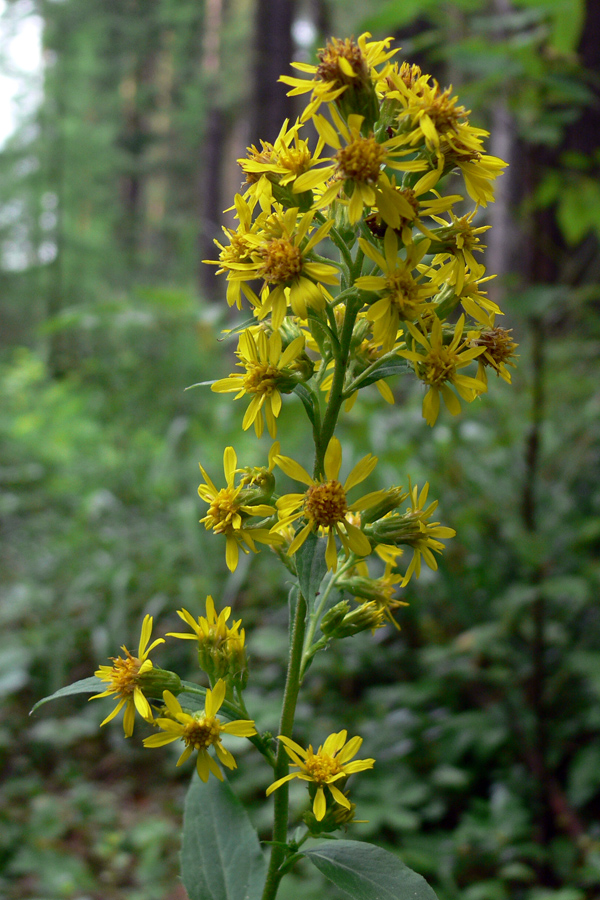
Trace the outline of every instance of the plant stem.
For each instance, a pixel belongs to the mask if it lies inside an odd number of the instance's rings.
[[[355,562],[355,556],[350,556],[338,569],[335,573],[331,573],[328,583],[320,598],[319,604],[310,617],[310,621],[305,640],[302,661],[300,676],[300,681],[302,682],[308,661],[311,657],[310,651],[318,622],[324,610],[329,597],[337,583],[337,579],[349,569]]]
[[[295,713],[300,684],[300,669],[304,640],[307,606],[303,595],[299,593],[292,630],[290,651],[280,724],[280,735],[288,737],[292,736]],[[274,900],[283,874],[279,869],[286,856],[285,844],[287,840],[289,784],[285,783],[274,792],[274,818],[273,841],[278,843],[273,844],[262,900]],[[284,744],[280,741],[278,745],[274,774],[275,781],[286,776],[289,769],[289,758],[285,750]]]

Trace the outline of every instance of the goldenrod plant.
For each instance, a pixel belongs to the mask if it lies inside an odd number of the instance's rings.
[[[509,383],[516,347],[509,331],[495,324],[502,311],[486,296],[481,237],[488,226],[475,225],[476,212],[493,200],[494,182],[505,164],[484,151],[485,130],[472,126],[456,96],[414,65],[398,62],[391,38],[373,42],[367,32],[357,39],[331,40],[319,54],[318,65],[294,64],[300,76],[282,78],[293,94],[309,98],[296,123],[284,122],[275,143],[262,142],[239,161],[246,180],[232,207],[238,224],[218,243],[217,275],[225,275],[227,304],[245,310],[245,323],[231,331],[237,338],[237,371],[210,384],[215,394],[232,393],[246,404],[240,424],[261,438],[266,427],[271,439],[262,466],[241,465],[233,446],[224,448],[223,477],[200,466],[203,481],[197,491],[207,507],[201,520],[233,572],[241,554],[268,553],[289,584],[291,575],[289,657],[277,737],[259,732],[243,698],[249,675],[243,624],[210,596],[200,610],[177,612],[189,630],[166,637],[197,642],[199,666],[207,686],[181,680],[178,674],[155,667],[150,656],[164,640],[151,641],[152,617],[144,618],[137,656],[126,650],[90,677],[57,693],[94,692],[92,699],[110,697],[117,702],[102,724],[124,711],[124,735],[131,738],[137,711],[141,728],[154,730],[142,743],[154,753],[170,742],[181,744],[180,766],[195,756],[196,767],[186,805],[181,874],[191,900],[274,900],[284,875],[304,856],[354,900],[381,897],[418,900],[436,896],[421,876],[406,868],[396,855],[367,843],[338,836],[356,830],[350,780],[377,765],[372,757],[357,758],[363,739],[346,731],[305,736],[294,735],[295,706],[315,655],[333,642],[392,625],[406,601],[399,595],[426,565],[433,570],[454,530],[433,519],[438,501],[428,499],[429,484],[379,487],[371,483],[378,459],[370,454],[355,462],[339,440],[338,425],[361,391],[376,385],[384,402],[394,403],[393,378],[413,375],[424,384],[423,415],[430,427],[446,412],[454,416],[488,391],[488,369]],[[271,838],[262,845],[223,773],[238,765],[221,738],[226,735],[249,741],[264,758],[266,795],[275,813]],[[295,403],[315,443],[311,469],[296,459],[278,422],[283,402]],[[308,796],[301,822],[289,821],[288,790],[292,778],[306,782]]]

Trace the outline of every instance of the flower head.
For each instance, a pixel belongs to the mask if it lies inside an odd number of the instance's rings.
[[[329,569],[337,570],[337,551],[335,536],[339,537],[347,555],[353,553],[362,558],[370,554],[371,545],[367,537],[351,520],[352,513],[378,503],[385,495],[385,491],[376,491],[365,495],[350,505],[346,495],[351,488],[365,480],[375,467],[378,459],[369,453],[353,468],[343,485],[338,480],[342,459],[341,445],[337,437],[332,437],[327,449],[324,462],[325,478],[321,480],[314,480],[301,465],[289,457],[277,456],[275,462],[290,477],[307,485],[308,489],[305,493],[284,495],[277,500],[280,522],[272,529],[276,533],[282,531],[298,518],[304,518],[306,523],[295,536],[288,550],[288,555],[293,555],[302,545],[312,530],[323,529],[327,534],[327,545],[325,557]]]
[[[425,507],[430,484],[426,483],[419,494],[417,485],[411,486],[408,493],[413,503],[403,515],[393,513],[385,516],[368,528],[369,536],[385,545],[394,543],[407,545],[413,548],[413,557],[401,582],[402,588],[407,585],[414,573],[418,579],[421,569],[421,558],[433,570],[437,570],[437,562],[433,553],[441,553],[445,545],[439,540],[453,537],[456,533],[453,529],[429,520],[438,506],[438,501],[434,501]]]
[[[235,373],[213,383],[211,389],[217,393],[237,392],[235,400],[247,395],[251,399],[243,420],[242,426],[245,431],[253,424],[258,438],[263,434],[265,416],[269,433],[273,439],[276,435],[276,420],[282,408],[281,393],[291,393],[298,381],[294,377],[293,364],[304,349],[305,339],[300,335],[283,350],[280,332],[275,331],[268,337],[262,329],[254,337],[252,329],[246,329],[240,336],[237,354],[240,361],[238,365],[246,371],[242,374]]]
[[[421,350],[399,350],[398,353],[413,362],[416,374],[429,388],[423,400],[423,416],[430,426],[434,425],[439,413],[441,395],[451,415],[458,415],[461,410],[460,402],[449,386],[452,385],[463,400],[470,403],[487,388],[480,379],[460,374],[459,369],[469,364],[484,351],[484,347],[470,347],[467,341],[462,340],[464,321],[464,314],[457,322],[452,339],[449,343],[445,343],[441,323],[437,316],[433,317],[430,335],[426,336],[423,332],[410,323],[406,325],[415,342],[421,345]]]
[[[512,340],[511,330],[493,326],[493,316],[492,319],[492,327],[484,328],[470,335],[471,339],[471,345],[475,347],[483,347],[484,351],[478,358],[479,369],[477,377],[487,385],[487,378],[486,367],[491,368],[508,383],[511,383],[511,375],[506,366],[516,367],[516,363],[512,360],[517,356],[514,352],[518,345]]]
[[[126,647],[122,646],[125,657],[112,657],[113,666],[101,665],[95,673],[96,677],[110,684],[105,691],[90,698],[94,699],[113,695],[117,700],[117,705],[101,724],[101,727],[113,719],[125,705],[125,710],[123,722],[125,737],[130,737],[133,733],[134,728],[135,710],[146,722],[153,722],[153,716],[151,707],[142,690],[141,678],[153,669],[153,664],[148,655],[158,645],[165,641],[161,637],[148,646],[151,636],[153,620],[152,616],[146,615],[143,621],[137,656],[133,656]]]
[[[199,616],[197,620],[185,609],[177,610],[178,616],[192,629],[192,633],[167,633],[167,636],[187,640],[198,640],[198,655],[200,668],[208,674],[212,681],[221,678],[230,679],[234,685],[244,689],[247,679],[247,663],[245,647],[245,632],[243,627],[240,631],[241,619],[228,626],[227,621],[231,614],[231,607],[226,607],[217,615],[213,599],[209,594],[206,599],[206,617]]]
[[[191,714],[184,712],[180,704],[171,692],[165,691],[163,695],[169,718],[156,718],[155,723],[164,733],[152,735],[143,741],[145,747],[160,747],[179,739],[185,743],[185,747],[177,763],[178,766],[185,762],[194,751],[198,752],[196,766],[199,777],[206,783],[211,771],[219,780],[223,781],[223,775],[213,756],[207,751],[214,746],[217,759],[230,770],[237,767],[234,757],[221,743],[221,734],[225,733],[243,737],[250,737],[257,734],[253,720],[237,720],[223,723],[216,715],[223,703],[226,692],[226,683],[220,678],[213,688],[206,691],[205,709]]]
[[[291,86],[290,96],[311,92],[311,98],[302,116],[302,122],[313,116],[323,102],[330,103],[336,102],[346,113],[359,112],[370,115],[373,120],[378,117],[375,86],[381,77],[381,73],[375,68],[387,62],[398,50],[387,50],[393,38],[387,38],[381,41],[368,41],[371,33],[365,32],[356,41],[352,38],[343,40],[332,38],[318,54],[319,65],[293,62],[293,67],[311,76],[310,80],[282,75],[279,80]]]
[[[247,491],[242,484],[235,486],[235,477],[237,469],[237,456],[232,447],[227,447],[224,452],[224,472],[227,484],[225,488],[218,489],[214,484],[202,466],[199,467],[206,482],[198,487],[199,495],[209,506],[206,516],[200,520],[207,529],[226,536],[226,562],[229,569],[234,572],[238,563],[240,547],[246,554],[250,550],[256,552],[255,542],[271,544],[277,542],[277,537],[270,534],[267,528],[249,526],[248,521],[251,517],[271,516],[276,510],[270,505],[253,502],[252,493]]]
[[[440,289],[432,280],[427,283],[420,282],[420,273],[416,268],[427,251],[429,244],[428,239],[408,247],[406,261],[398,256],[398,240],[394,229],[388,228],[385,235],[383,256],[372,244],[362,238],[359,239],[361,250],[378,265],[383,274],[363,276],[356,279],[356,286],[363,290],[375,293],[379,296],[367,310],[366,316],[373,324],[373,337],[376,342],[381,342],[383,351],[387,352],[393,348],[396,341],[400,321],[416,321],[431,308],[431,299]]]
[[[314,123],[322,139],[336,150],[333,164],[320,172],[331,179],[314,204],[320,208],[326,207],[339,197],[348,209],[348,218],[351,224],[358,222],[365,207],[376,207],[383,220],[393,227],[400,227],[401,215],[410,212],[410,207],[384,171],[384,167],[404,171],[421,171],[428,166],[424,160],[404,160],[407,151],[398,148],[399,138],[391,138],[381,141],[376,138],[373,132],[364,135],[364,117],[356,114],[349,114],[347,124],[333,108],[331,114],[334,126],[321,114],[314,115]],[[296,190],[304,189],[304,179],[310,178],[313,184],[316,172],[300,177],[296,185]]]
[[[284,745],[286,752],[299,771],[291,773],[271,784],[266,792],[268,796],[286,782],[294,778],[310,782],[317,787],[313,802],[313,811],[317,821],[322,821],[326,813],[327,803],[324,788],[326,787],[336,803],[347,809],[351,808],[350,802],[335,783],[345,779],[351,774],[372,768],[375,760],[371,758],[351,761],[362,745],[362,738],[357,736],[347,741],[347,731],[343,730],[338,733],[331,734],[315,754],[311,744],[306,750],[289,738],[282,736],[278,738]]]

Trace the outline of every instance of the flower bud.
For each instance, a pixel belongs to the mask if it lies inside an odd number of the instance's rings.
[[[374,630],[384,626],[385,620],[384,610],[374,601],[365,602],[351,611],[347,601],[343,601],[331,609],[327,615],[333,614],[329,620],[325,622],[325,616],[321,623],[321,630],[329,637],[340,639],[352,636],[366,630]]]
[[[180,693],[183,689],[180,678],[176,673],[153,666],[153,667],[138,676],[138,682],[139,686],[145,695],[154,698],[162,698],[163,691],[167,690],[176,695]]]
[[[408,497],[408,493],[403,490],[401,486],[393,486],[386,492],[386,496],[378,503],[368,509],[361,512],[361,524],[369,524],[381,519],[389,513],[401,505],[404,500]]]

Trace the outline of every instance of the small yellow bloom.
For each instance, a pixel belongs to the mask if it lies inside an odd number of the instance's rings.
[[[416,321],[431,308],[431,298],[440,291],[438,285],[431,281],[423,284],[419,279],[422,275],[417,269],[416,276],[412,274],[429,248],[429,241],[425,240],[417,244],[412,244],[408,247],[406,261],[398,256],[398,240],[394,229],[388,228],[384,237],[384,256],[369,242],[362,238],[358,238],[361,248],[366,255],[375,262],[384,274],[363,276],[356,279],[355,285],[362,290],[378,294],[380,298],[370,305],[365,317],[373,323],[373,337],[376,342],[380,342],[384,352],[389,352],[394,346],[397,338],[400,321]]]
[[[232,447],[227,447],[224,452],[224,470],[227,486],[221,489],[217,488],[201,465],[200,469],[205,480],[205,484],[201,484],[198,489],[199,495],[209,506],[206,516],[200,520],[207,530],[212,530],[218,534],[224,534],[226,538],[226,562],[230,571],[234,571],[238,565],[240,547],[246,554],[251,550],[256,553],[255,542],[270,544],[277,542],[277,536],[271,535],[268,529],[248,526],[248,518],[270,516],[276,512],[275,508],[266,504],[256,504],[246,503],[249,494],[242,484],[235,486],[235,476],[237,469],[237,457]]]
[[[199,776],[203,782],[207,781],[211,772],[220,780],[225,780],[216,760],[208,753],[210,747],[214,747],[217,758],[225,766],[231,770],[237,767],[234,757],[221,743],[221,734],[225,733],[243,737],[249,737],[257,734],[253,720],[238,720],[222,723],[216,716],[225,698],[227,684],[220,678],[213,688],[206,691],[205,710],[191,715],[183,711],[175,696],[169,690],[163,693],[164,701],[171,718],[156,718],[155,723],[165,733],[153,735],[143,740],[144,746],[152,748],[163,746],[179,739],[186,745],[177,763],[178,766],[184,763],[194,751],[198,751],[196,767]]]
[[[242,423],[243,430],[247,430],[253,423],[258,437],[262,436],[265,417],[270,436],[276,438],[276,419],[279,415],[282,405],[281,393],[290,393],[297,383],[292,367],[294,362],[303,351],[305,342],[304,337],[300,336],[294,340],[283,350],[280,332],[274,331],[268,338],[263,329],[259,331],[255,338],[250,328],[240,334],[237,356],[241,361],[237,364],[246,370],[244,374],[235,373],[213,383],[211,390],[218,393],[237,392],[235,399],[248,395],[251,399]]]
[[[281,199],[282,192],[277,190],[278,186],[294,189],[294,181],[309,171],[321,162],[319,157],[324,145],[322,139],[318,142],[315,152],[311,152],[307,140],[298,138],[301,125],[298,119],[294,125],[288,128],[289,120],[286,119],[274,143],[262,141],[260,150],[253,146],[248,148],[247,159],[238,159],[238,163],[245,174],[248,185],[244,198],[250,198],[250,202],[258,202],[264,211],[270,210],[275,199]]]
[[[351,808],[350,802],[335,783],[355,773],[372,768],[375,760],[371,758],[351,761],[362,745],[362,738],[357,736],[347,741],[347,731],[343,730],[338,733],[331,734],[315,754],[311,745],[306,750],[289,738],[280,735],[278,739],[283,743],[287,754],[299,771],[291,773],[271,784],[266,792],[268,796],[286,782],[296,778],[315,784],[317,788],[313,803],[313,811],[317,821],[322,821],[326,813],[327,803],[324,791],[325,785],[336,803],[347,809]]]
[[[125,657],[112,658],[113,666],[101,665],[95,673],[96,677],[110,684],[108,689],[89,698],[94,699],[114,695],[118,702],[115,708],[102,722],[101,726],[112,720],[125,705],[123,724],[125,737],[130,737],[133,733],[136,708],[141,717],[148,722],[153,722],[153,717],[151,707],[140,686],[140,678],[154,668],[149,656],[150,652],[158,645],[164,642],[163,638],[157,639],[148,646],[152,630],[153,618],[147,614],[143,621],[137,656],[133,656],[124,645],[121,649],[125,652]]]
[[[187,640],[198,640],[198,657],[200,668],[207,673],[212,681],[222,678],[227,679],[242,690],[246,685],[248,672],[245,645],[245,632],[243,627],[240,631],[241,619],[233,622],[230,626],[226,623],[231,614],[231,607],[227,606],[217,616],[213,599],[209,594],[206,599],[206,617],[199,616],[197,620],[185,609],[178,610],[176,614],[191,628],[193,633],[167,633],[167,636]]]
[[[343,485],[338,480],[342,459],[341,445],[337,437],[332,437],[327,449],[324,462],[325,480],[314,480],[301,465],[289,457],[277,456],[274,461],[288,476],[307,485],[309,489],[305,493],[284,495],[277,500],[280,521],[272,530],[276,533],[282,532],[295,520],[302,517],[306,519],[306,523],[295,536],[288,550],[288,555],[293,555],[302,545],[312,530],[323,529],[327,534],[327,544],[325,558],[329,569],[337,570],[337,549],[335,540],[336,534],[340,539],[346,554],[353,553],[362,558],[370,554],[371,546],[367,537],[351,520],[351,513],[366,509],[382,500],[387,492],[379,490],[368,494],[351,504],[347,500],[347,492],[368,477],[376,466],[377,458],[368,454],[353,468]]]
[[[402,215],[412,211],[410,206],[383,170],[383,166],[403,171],[420,171],[428,167],[424,160],[405,161],[402,157],[411,151],[398,150],[399,138],[391,138],[381,142],[376,139],[373,133],[365,136],[362,132],[364,117],[356,114],[349,115],[347,124],[333,107],[331,114],[335,127],[324,117],[318,114],[314,116],[314,123],[322,139],[337,150],[335,164],[320,171],[332,180],[315,202],[318,208],[326,207],[345,194],[348,199],[342,200],[348,206],[348,218],[351,224],[356,224],[362,216],[364,207],[376,207],[384,221],[393,227],[399,227]],[[310,176],[301,176],[295,186],[296,190],[304,189],[303,180]]]
[[[491,321],[491,327],[482,329],[477,332],[469,333],[471,345],[475,347],[483,347],[484,351],[478,358],[479,369],[477,377],[487,385],[487,377],[486,368],[490,367],[509,384],[511,383],[511,375],[506,366],[516,367],[516,363],[512,360],[517,356],[514,352],[518,345],[512,339],[511,330],[493,326],[493,315]]]
[[[470,403],[481,393],[486,390],[486,385],[477,378],[463,375],[457,370],[469,364],[484,351],[484,347],[470,347],[467,341],[462,340],[464,321],[464,314],[456,324],[453,337],[450,343],[444,343],[442,325],[439,319],[434,315],[429,337],[407,321],[407,327],[414,339],[423,349],[418,352],[414,350],[398,350],[399,354],[413,362],[416,374],[429,388],[423,402],[423,416],[429,425],[433,427],[439,413],[441,395],[451,415],[458,415],[461,410],[460,401],[450,388],[451,384],[463,400]]]
[[[368,105],[375,99],[375,86],[383,74],[375,68],[385,63],[399,50],[387,50],[393,38],[389,37],[381,41],[367,41],[371,34],[365,31],[357,40],[351,39],[342,40],[333,38],[318,52],[319,65],[294,62],[293,67],[313,77],[309,79],[281,76],[279,80],[293,87],[287,95],[292,96],[311,92],[312,96],[302,116],[302,122],[313,116],[322,103],[343,102],[345,110],[352,111],[353,106],[362,107]],[[343,97],[346,92],[349,96]]]

